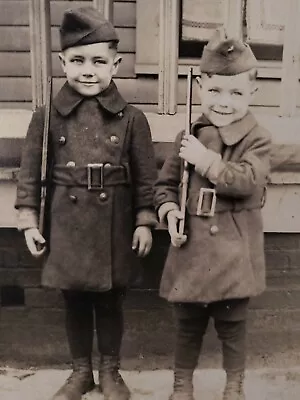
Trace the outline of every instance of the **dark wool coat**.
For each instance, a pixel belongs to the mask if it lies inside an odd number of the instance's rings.
[[[215,186],[217,196],[215,216],[211,217],[196,216],[196,211],[200,188],[214,186],[191,167],[188,193],[187,210],[188,241],[180,248],[170,246],[161,281],[160,295],[172,302],[200,302],[207,303],[227,299],[251,297],[260,293],[265,289],[265,267],[261,208],[269,170],[270,134],[258,125],[252,114],[248,113],[243,119],[225,127],[203,126],[201,117],[192,127],[192,133],[208,148],[222,155],[221,167]],[[181,161],[178,155],[182,133],[177,137],[172,156],[166,160],[156,184],[156,204],[158,208],[168,202],[179,203],[179,189],[181,169]]]
[[[107,90],[93,98],[84,98],[66,83],[53,101],[50,124],[50,147],[49,152],[53,166],[51,170],[51,201],[50,212],[49,253],[42,274],[42,284],[48,287],[79,290],[105,291],[114,286],[122,286],[127,285],[132,265],[137,259],[131,248],[134,228],[138,225],[154,226],[156,221],[153,205],[153,187],[156,177],[156,168],[149,125],[142,111],[124,102],[113,81]],[[41,152],[44,108],[40,108],[33,115],[28,131],[23,153],[17,193],[16,208],[27,207],[39,210]],[[100,185],[101,172],[104,177],[104,187],[96,190],[87,190],[87,167],[88,163],[105,163],[103,170],[93,170],[93,183]]]

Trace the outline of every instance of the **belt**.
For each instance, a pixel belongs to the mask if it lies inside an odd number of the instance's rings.
[[[210,217],[217,213],[229,211],[236,212],[243,210],[259,209],[263,207],[265,200],[266,188],[262,188],[262,190],[255,193],[251,196],[246,198],[240,199],[234,199],[216,195],[215,189],[207,188],[201,188],[199,192],[190,193],[187,202],[187,210],[190,215],[194,215],[206,217]]]
[[[127,164],[121,165],[112,165],[108,163],[92,163],[85,166],[70,166],[55,164],[52,170],[52,180],[54,184],[65,186],[73,186],[86,187],[89,191],[100,190],[107,186],[125,185],[131,183],[129,167]]]

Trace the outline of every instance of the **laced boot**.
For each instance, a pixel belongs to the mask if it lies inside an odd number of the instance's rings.
[[[244,373],[238,372],[232,373],[234,372],[227,372],[227,379],[225,389],[223,395],[223,400],[245,400],[245,395],[243,386],[244,382]]]
[[[119,372],[120,362],[119,357],[115,356],[102,355],[101,358],[99,372],[99,389],[103,392],[104,400],[129,400],[131,395],[129,389],[123,379]]]
[[[92,369],[92,365],[90,360],[86,358],[82,358],[73,360],[73,371],[66,381],[63,385],[50,400],[81,400],[83,394],[90,391],[94,388],[94,381]]]
[[[193,394],[193,370],[185,369],[175,369],[174,374],[174,379],[173,392],[170,397],[169,400],[195,400]]]

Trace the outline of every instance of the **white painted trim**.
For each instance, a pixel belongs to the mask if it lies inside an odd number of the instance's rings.
[[[296,114],[298,85],[297,85],[299,77],[299,72],[300,32],[299,24],[300,14],[300,7],[299,0],[288,0],[286,9],[286,20],[284,34],[283,56],[282,67],[281,96],[280,94],[280,115],[285,116],[292,116]]]
[[[161,114],[175,114],[177,109],[177,91],[178,69],[178,54],[179,28],[178,24],[179,16],[179,0],[160,0],[159,25],[159,54],[158,77],[158,112]]]
[[[263,113],[261,109],[253,113],[260,124],[270,131],[272,135],[274,143],[281,144],[300,144],[300,115],[292,117],[280,117],[274,114]],[[185,113],[178,113],[174,115],[159,115],[153,112],[145,113],[151,127],[153,142],[173,142],[178,132],[185,127]],[[32,113],[30,110],[14,109],[0,109],[0,138],[14,139],[13,138],[21,139],[25,137]],[[192,113],[192,122],[200,115],[197,113]]]
[[[262,211],[265,232],[296,233],[300,233],[300,215],[299,211],[300,197],[300,185],[270,185],[268,188],[266,204]],[[11,228],[16,228],[16,211],[14,208],[14,204],[16,196],[16,185],[14,182],[5,180],[0,181],[0,228],[8,227]]]
[[[17,139],[25,137],[30,120],[31,120],[32,112],[31,110],[11,109],[0,109],[0,138],[6,138],[11,139],[15,138]]]
[[[258,78],[270,78],[281,79],[282,75],[282,61],[276,61],[258,60]],[[178,75],[186,75],[189,67],[193,65],[195,75],[200,74],[200,66],[199,68],[200,59],[190,58],[180,58],[178,61]],[[158,74],[158,66],[153,64],[138,64],[135,68],[136,74]],[[297,71],[297,77],[299,80],[300,74],[300,65]]]
[[[228,0],[228,6],[227,4],[228,9],[227,13],[228,17],[226,28],[229,37],[243,38],[242,37],[242,16],[243,0]]]
[[[52,75],[51,41],[50,24],[50,0],[29,0],[30,39],[31,66],[32,72],[33,109],[44,104],[46,96],[46,92],[48,76]]]
[[[300,117],[299,115],[292,118],[284,117],[280,117],[276,115],[268,114],[264,114],[260,112],[256,113],[254,111],[254,114],[260,124],[271,132],[274,143],[291,144],[300,144]],[[173,142],[178,132],[185,128],[185,114],[181,113],[171,116],[166,115],[162,116],[155,113],[146,113],[152,132],[152,137],[155,142]],[[196,120],[199,114],[192,113],[192,121]]]
[[[108,20],[113,22],[113,0],[93,0],[93,7],[97,9],[101,12],[103,13],[103,14]]]

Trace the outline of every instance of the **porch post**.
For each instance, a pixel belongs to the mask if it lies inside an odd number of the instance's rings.
[[[45,103],[47,82],[47,77],[52,74],[51,36],[50,9],[50,0],[29,0],[30,33],[30,48],[31,60],[32,82],[33,108],[34,109]]]
[[[227,32],[229,37],[235,37],[241,39],[242,37],[242,28],[243,6],[243,1],[245,0],[228,0],[226,14],[225,22],[226,32]]]
[[[178,63],[179,41],[179,22],[180,0],[160,0],[159,31],[159,63],[158,86],[159,95],[158,104],[158,113],[163,114],[175,114],[177,109]]]
[[[297,94],[299,86],[299,76],[300,32],[299,26],[300,14],[300,4],[299,0],[287,0],[286,15],[284,31],[284,41],[283,50],[282,71],[281,88],[280,97],[280,116],[289,117],[295,115],[297,104]]]
[[[93,0],[93,6],[101,12],[102,12],[105,17],[106,18],[112,22],[113,22],[113,5],[114,1],[112,0]]]

